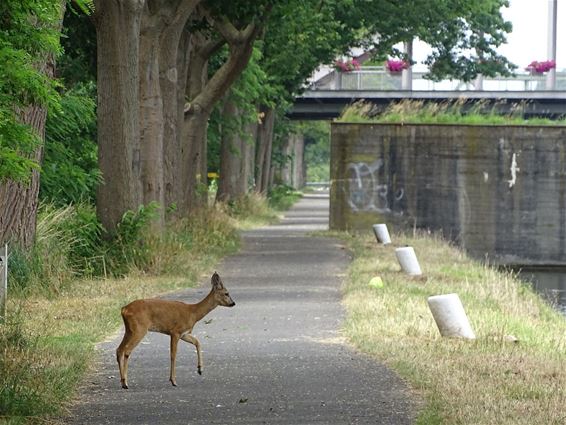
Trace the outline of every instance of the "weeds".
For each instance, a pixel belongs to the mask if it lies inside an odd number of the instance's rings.
[[[384,111],[369,102],[362,101],[354,103],[345,109],[338,121],[350,123],[390,123],[413,124],[453,124],[486,125],[566,125],[566,118],[555,120],[536,118],[526,119],[522,118],[526,104],[518,105],[509,112],[503,113],[505,103],[490,104],[482,101],[472,104],[463,99],[459,100],[442,102],[438,103],[415,100],[405,100],[391,103]]]
[[[280,185],[272,188],[269,193],[268,197],[269,201],[269,205],[276,210],[281,211],[287,210],[289,208],[302,196],[300,192],[289,186],[284,185]]]

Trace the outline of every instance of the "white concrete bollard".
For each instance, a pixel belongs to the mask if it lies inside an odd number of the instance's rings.
[[[407,274],[412,275],[421,275],[422,273],[420,266],[413,248],[411,247],[403,247],[395,249],[396,256],[401,267]]]
[[[476,338],[466,315],[464,308],[458,295],[454,293],[452,294],[447,294],[428,297],[428,304],[434,319],[439,329],[441,335],[445,337],[457,337],[469,339],[474,339]]]
[[[390,244],[392,242],[391,241],[387,226],[386,224],[374,224],[373,226],[373,230],[378,243],[382,243],[384,245]]]

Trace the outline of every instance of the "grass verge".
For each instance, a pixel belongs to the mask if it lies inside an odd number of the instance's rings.
[[[348,312],[344,331],[355,347],[378,358],[395,370],[423,397],[425,404],[418,417],[417,424],[514,424],[545,425],[566,423],[566,320],[511,274],[501,272],[469,259],[464,253],[438,238],[427,235],[394,235],[398,246],[413,245],[423,269],[423,277],[411,278],[401,272],[396,260],[393,246],[377,246],[372,236],[342,236],[354,254],[344,291],[344,302]],[[478,339],[472,341],[441,338],[427,305],[427,296],[454,292],[459,294]],[[380,276],[385,285],[377,288],[367,285],[373,276]],[[518,342],[509,342],[511,335]]]
[[[133,300],[191,287],[209,276],[214,265],[223,256],[236,251],[239,245],[239,228],[265,224],[277,218],[277,212],[267,206],[267,199],[256,196],[238,202],[247,207],[236,212],[234,206],[220,205],[193,215],[189,221],[178,223],[167,231],[164,237],[157,239],[149,234],[144,236],[142,245],[136,239],[131,243],[118,245],[119,253],[114,249],[107,252],[124,255],[128,272],[115,278],[69,278],[68,268],[64,267],[67,260],[57,256],[56,267],[41,263],[40,272],[28,269],[29,259],[18,265],[24,278],[33,277],[28,284],[20,284],[10,292],[8,321],[0,326],[0,424],[14,424],[57,423],[57,419],[65,415],[66,407],[82,378],[92,363],[95,345],[121,326],[120,307]],[[38,245],[32,255],[44,257],[58,248],[54,243],[58,240],[69,246],[69,240],[51,230],[43,233],[51,235],[47,253]],[[53,280],[48,284],[40,283],[41,278]],[[56,226],[50,225],[49,229],[60,228],[59,222]],[[43,271],[53,271],[54,276]]]
[[[553,120],[545,118],[523,118],[524,112],[528,104],[517,105],[514,109],[506,113],[501,112],[500,109],[506,110],[504,102],[492,105],[488,102],[478,102],[474,105],[469,105],[465,99],[458,100],[435,103],[429,103],[418,100],[403,100],[392,103],[383,111],[375,105],[365,101],[356,102],[344,110],[338,121],[350,123],[392,123],[407,124],[492,125],[537,125],[562,126],[566,124],[566,117]]]

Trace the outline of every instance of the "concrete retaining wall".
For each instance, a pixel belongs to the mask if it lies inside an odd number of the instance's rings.
[[[457,242],[474,256],[483,258],[487,255],[492,261],[502,264],[565,265],[566,261],[566,127],[428,125],[353,124],[334,123],[332,127],[330,228],[335,229],[363,229],[371,232],[371,224],[382,221],[398,226],[408,226],[440,232],[446,237]]]

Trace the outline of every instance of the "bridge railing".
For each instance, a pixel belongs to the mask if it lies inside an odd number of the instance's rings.
[[[412,90],[423,91],[454,91],[473,90],[496,91],[533,91],[546,89],[546,75],[533,75],[526,73],[519,73],[512,77],[482,78],[481,88],[474,82],[464,82],[457,80],[443,80],[438,83],[424,78],[426,72],[420,72],[412,71]],[[387,71],[384,67],[368,66],[355,71],[347,72],[334,72],[311,85],[310,90],[355,90],[376,91],[403,90],[401,73],[393,74]],[[566,71],[556,72],[556,90],[566,90]]]

